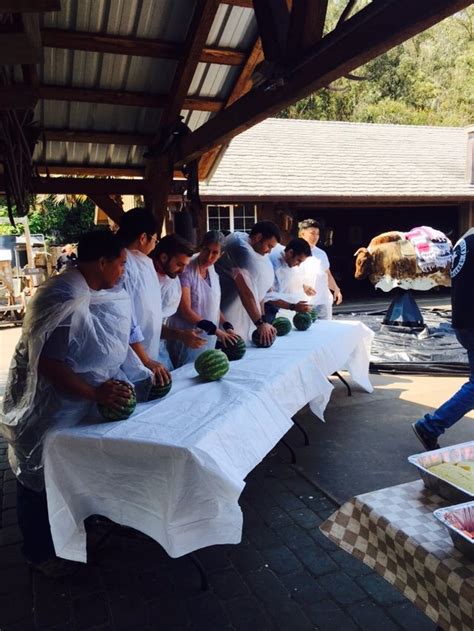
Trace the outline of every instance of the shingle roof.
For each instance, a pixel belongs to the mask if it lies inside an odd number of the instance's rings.
[[[273,198],[325,200],[362,197],[377,198],[448,198],[474,201],[474,186],[470,186],[467,179],[467,128],[456,128],[278,119],[268,119],[238,136],[231,142],[210,180],[201,185],[202,199],[253,200]]]

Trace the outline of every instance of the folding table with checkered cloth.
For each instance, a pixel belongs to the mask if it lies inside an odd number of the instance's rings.
[[[321,531],[330,539],[346,551],[365,563],[398,589],[411,601],[444,630],[457,631],[474,631],[474,562],[462,555],[453,545],[448,530],[433,517],[433,510],[450,504],[423,486],[423,481],[416,481],[357,496],[345,504],[320,526]]]

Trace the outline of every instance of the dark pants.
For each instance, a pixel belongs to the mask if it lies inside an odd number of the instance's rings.
[[[459,342],[467,351],[468,359],[470,367],[470,379],[446,402],[431,414],[427,414],[417,422],[428,434],[437,438],[464,416],[468,412],[474,409],[474,330],[455,330],[456,336]]]
[[[55,556],[54,546],[52,540],[47,508],[46,491],[39,492],[34,491],[17,482],[17,509],[18,523],[23,536],[23,546],[22,551],[25,557],[30,563],[37,564]]]

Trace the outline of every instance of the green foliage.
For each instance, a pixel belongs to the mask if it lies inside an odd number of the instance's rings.
[[[30,229],[31,233],[43,233],[51,244],[58,245],[77,242],[81,234],[94,228],[94,215],[95,205],[91,200],[81,201],[73,201],[71,205],[64,201],[58,201],[53,196],[49,196],[38,204],[34,210],[30,212],[28,216]]]
[[[280,116],[286,118],[295,118],[360,122],[429,125],[462,126],[472,124],[474,95],[474,5],[447,19],[356,70],[353,74],[367,78],[363,81],[355,81],[343,78],[333,83],[330,89],[324,89],[300,101],[282,112]],[[334,28],[347,0],[333,0],[329,3],[326,30]],[[355,11],[368,3],[364,1],[356,4]]]
[[[0,236],[7,235],[19,235],[23,233],[23,226],[18,223],[16,229],[9,223],[0,223]],[[0,218],[8,218],[8,212],[6,206],[2,206],[0,201]]]

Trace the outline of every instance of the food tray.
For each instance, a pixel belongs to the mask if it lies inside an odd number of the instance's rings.
[[[452,463],[467,460],[474,460],[474,441],[464,443],[428,452],[419,453],[408,457],[408,461],[417,468],[422,479],[426,487],[431,489],[442,497],[454,503],[464,502],[474,499],[474,494],[442,478],[428,470],[429,467],[445,462]]]
[[[474,501],[470,501],[465,503],[435,510],[433,514],[448,530],[454,545],[457,549],[469,558],[474,560],[474,540],[462,532],[462,528],[459,528],[458,525],[470,530],[474,529]]]

